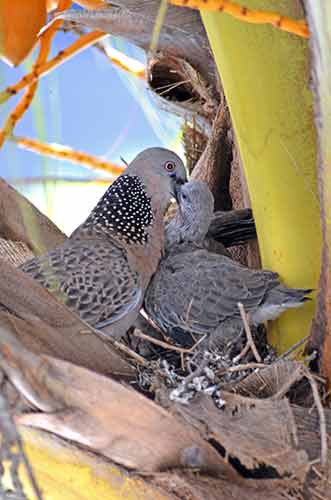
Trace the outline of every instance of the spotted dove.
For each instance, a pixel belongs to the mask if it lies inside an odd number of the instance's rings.
[[[306,299],[305,295],[312,290],[306,289],[292,289],[280,284],[277,274],[270,271],[249,269],[223,255],[211,252],[206,249],[205,238],[212,218],[214,199],[206,184],[200,181],[192,181],[183,185],[178,194],[179,209],[176,216],[169,224],[167,230],[167,253],[161,261],[157,272],[152,279],[145,295],[144,307],[149,317],[165,332],[171,337],[178,337],[178,329],[195,334],[206,334],[211,343],[222,343],[232,338],[241,331],[242,324],[237,303],[241,302],[249,316],[251,324],[256,325],[279,316],[286,309],[301,306]]]
[[[62,245],[45,254],[22,264],[21,269],[39,282],[89,324],[116,338],[121,337],[133,323],[141,307],[146,288],[158,265],[164,245],[164,214],[172,197],[177,183],[186,182],[186,173],[182,160],[174,153],[164,148],[151,148],[140,153],[108,189],[86,220],[82,223]]]

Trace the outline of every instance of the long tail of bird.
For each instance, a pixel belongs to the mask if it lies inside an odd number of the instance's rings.
[[[306,301],[312,300],[306,296],[313,291],[312,289],[290,288],[280,285],[270,291],[267,298],[267,302],[278,304],[282,304],[288,308],[293,308],[301,306]]]
[[[263,305],[256,311],[252,318],[253,323],[259,324],[267,320],[272,320],[277,318],[281,314],[288,309],[300,307],[307,301],[311,300],[308,296],[314,289],[303,289],[289,288],[283,285],[278,285],[270,290],[265,297]]]

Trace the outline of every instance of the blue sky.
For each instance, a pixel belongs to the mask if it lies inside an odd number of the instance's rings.
[[[39,89],[31,107],[15,129],[15,134],[39,139],[48,142],[55,142],[73,147],[118,163],[122,155],[128,162],[142,149],[152,146],[165,146],[175,150],[183,157],[179,134],[181,121],[172,115],[158,109],[144,82],[116,68],[96,49],[88,48],[40,80]],[[65,232],[70,233],[88,214],[107,186],[88,183],[59,181],[55,182],[23,185],[17,183],[17,187],[43,211],[49,215]],[[73,178],[95,178],[98,174],[87,169],[67,162],[42,157],[31,152],[20,149],[8,141],[0,151],[0,175],[8,180],[45,176]],[[18,68],[11,68],[0,61],[0,81],[1,89],[15,82],[29,70],[34,54]],[[123,41],[109,37],[106,42],[134,58],[144,61],[143,52]],[[75,40],[75,35],[58,33],[53,43],[52,56]],[[15,97],[0,107],[0,127],[19,98]]]

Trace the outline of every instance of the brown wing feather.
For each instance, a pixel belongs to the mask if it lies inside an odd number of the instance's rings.
[[[140,288],[138,275],[130,269],[124,250],[113,244],[103,240],[75,241],[69,241],[44,255],[22,264],[21,269],[35,279],[88,323],[96,327],[104,326],[118,320],[139,304],[142,297],[142,292]]]

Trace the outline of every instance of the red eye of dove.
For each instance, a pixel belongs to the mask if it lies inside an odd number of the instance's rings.
[[[174,170],[175,168],[175,164],[173,162],[169,161],[167,161],[164,166],[165,169],[169,172],[175,171]]]

